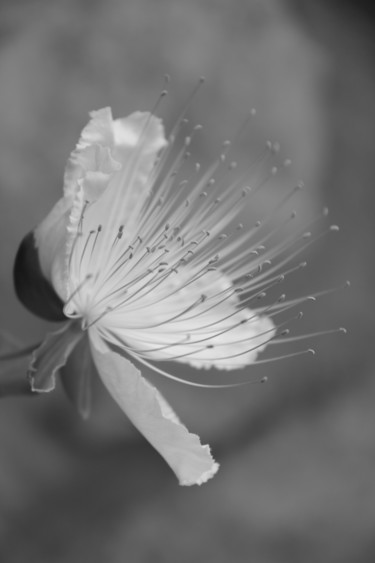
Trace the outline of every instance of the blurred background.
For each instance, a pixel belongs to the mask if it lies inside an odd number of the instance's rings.
[[[160,110],[169,128],[200,75],[208,80],[190,111],[195,121],[205,126],[195,146],[196,158],[205,164],[217,155],[221,141],[232,134],[254,105],[258,114],[251,126],[251,137],[261,145],[268,136],[281,142],[282,154],[293,159],[292,176],[304,180],[307,188],[296,203],[301,221],[308,221],[326,204],[331,210],[330,220],[342,227],[339,234],[324,239],[308,253],[309,267],[295,277],[288,292],[293,297],[340,285],[349,277],[352,289],[340,290],[306,308],[306,331],[346,326],[349,335],[329,335],[307,345],[316,347],[316,354],[249,369],[246,375],[253,380],[268,375],[268,384],[228,390],[203,390],[179,385],[151,376],[191,431],[210,443],[222,469],[215,478],[202,488],[180,488],[166,464],[134,430],[97,382],[94,411],[90,421],[82,422],[60,390],[39,398],[5,398],[0,405],[0,560],[6,563],[158,562],[363,563],[375,561],[375,390],[373,340],[374,283],[375,80],[374,11],[365,1],[305,0],[59,0],[0,0],[0,326],[22,344],[37,342],[51,326],[33,317],[17,302],[12,285],[11,266],[20,240],[47,213],[60,194],[64,166],[90,111],[111,104],[115,116],[152,108],[162,88],[164,73],[171,74],[170,96]],[[279,197],[276,185],[263,191],[257,207],[246,211],[250,214],[264,213]],[[253,147],[244,142],[237,149],[243,159]],[[175,365],[174,373],[187,374],[188,370]]]

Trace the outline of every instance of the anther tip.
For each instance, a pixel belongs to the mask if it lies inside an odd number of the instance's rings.
[[[306,351],[312,355],[316,355],[316,351],[313,349],[311,348]]]
[[[330,227],[330,231],[333,232],[338,232],[339,230],[339,226],[337,225],[331,225]]]
[[[348,280],[346,280],[345,285],[345,287],[349,287],[347,288],[351,287],[351,282]]]
[[[339,332],[343,334],[347,334],[347,329],[344,327],[340,327],[339,330]]]

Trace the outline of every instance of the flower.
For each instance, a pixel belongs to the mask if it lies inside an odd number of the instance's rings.
[[[154,366],[156,360],[186,363],[199,369],[233,370],[252,364],[270,341],[280,336],[270,314],[283,307],[285,295],[267,307],[258,305],[268,287],[278,284],[285,276],[279,272],[290,259],[283,259],[274,265],[272,261],[285,247],[277,245],[260,255],[268,236],[253,243],[254,229],[249,231],[234,222],[251,190],[242,179],[232,181],[221,191],[215,187],[214,176],[225,158],[203,173],[196,167],[197,179],[191,188],[177,178],[191,139],[187,137],[177,157],[173,134],[167,142],[161,120],[151,114],[137,112],[125,118],[113,120],[110,108],[94,111],[66,165],[63,196],[48,215],[21,244],[15,263],[15,285],[19,298],[34,312],[50,320],[65,321],[61,329],[49,334],[32,356],[29,375],[33,391],[44,392],[54,389],[56,373],[62,373],[68,390],[76,399],[83,414],[87,412],[89,398],[86,381],[93,363],[108,391],[133,423],[169,464],[183,485],[200,484],[212,477],[218,469],[207,446],[185,428],[160,393],[145,379],[130,360],[149,366],[170,377],[178,378]],[[81,373],[68,374],[78,361]]]

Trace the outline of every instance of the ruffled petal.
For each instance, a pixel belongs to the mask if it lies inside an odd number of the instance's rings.
[[[61,367],[65,365],[69,356],[82,337],[83,333],[78,323],[72,322],[65,324],[62,328],[55,332],[49,333],[41,345],[32,354],[28,370],[28,376],[30,380],[32,391],[39,392],[51,392],[55,387],[55,377]]]
[[[122,159],[129,157],[129,152],[138,146],[142,146],[142,151],[144,155],[149,154],[152,156],[159,152],[167,143],[164,133],[164,129],[161,120],[153,116],[147,112],[135,112],[126,118],[116,119],[113,123],[113,129],[115,149],[115,154]]]
[[[96,201],[107,187],[112,176],[121,169],[121,164],[113,157],[114,137],[112,126],[113,122],[110,107],[91,113],[91,120],[83,130],[76,148],[71,154],[65,169],[64,182],[64,195],[35,230],[34,235],[39,254],[40,265],[44,275],[53,285],[59,296],[64,300],[67,296],[67,283],[69,258],[77,236],[85,207],[90,203]]]
[[[117,240],[121,236],[121,245],[131,244],[137,237],[137,231],[144,203],[150,194],[154,183],[154,172],[159,152],[167,144],[161,120],[148,113],[137,112],[124,119],[113,121],[114,139],[113,155],[121,164],[121,170],[112,176],[107,188],[97,200],[86,206],[83,217],[80,211],[70,223],[79,226],[80,236],[75,239],[69,263],[69,296],[84,282],[86,295],[91,294],[91,287],[96,292],[107,272],[107,267],[112,265],[111,258],[115,259],[110,253],[114,254]],[[69,315],[76,310],[87,313],[88,304],[80,302],[79,292],[66,310]],[[81,201],[75,205],[75,210],[83,209],[85,203],[81,196]],[[100,313],[90,306],[90,312],[93,317]],[[92,280],[91,284],[86,282],[88,275]]]
[[[99,337],[93,330],[90,335],[93,358],[103,382],[112,396],[136,427],[162,456],[174,471],[181,485],[203,484],[217,472],[219,466],[213,459],[208,445],[202,445],[197,435],[192,434],[182,425],[169,405],[157,390],[141,376],[140,372],[127,359],[112,351],[107,352],[99,351],[96,344]]]

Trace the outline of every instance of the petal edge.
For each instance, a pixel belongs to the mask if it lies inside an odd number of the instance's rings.
[[[208,445],[202,445],[197,435],[189,433],[185,426],[181,423],[169,405],[156,388],[143,378],[139,370],[128,360],[115,352],[100,352],[95,342],[99,337],[94,332],[90,337],[91,345],[94,361],[103,382],[109,392],[131,421],[167,462],[175,473],[181,485],[202,484],[215,475],[219,466],[213,459]]]

